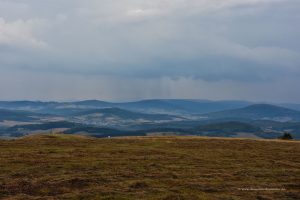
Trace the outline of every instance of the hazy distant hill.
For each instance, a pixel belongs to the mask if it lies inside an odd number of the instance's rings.
[[[250,124],[241,122],[234,121],[230,121],[228,122],[224,122],[214,123],[210,124],[202,125],[196,128],[197,132],[205,132],[224,133],[231,133],[242,132],[251,133],[256,132],[261,130],[261,129]]]
[[[142,111],[151,112],[179,113],[188,114],[186,113],[193,114],[199,114],[218,111],[229,109],[241,108],[251,104],[252,103],[241,101],[219,101],[199,100],[177,99],[161,99],[159,100],[146,100],[121,104],[118,106],[125,108]]]
[[[18,110],[30,111],[34,111],[41,110],[47,107],[52,106],[58,105],[60,103],[53,102],[49,102],[31,101],[0,101],[0,109]]]
[[[279,106],[280,106],[291,109],[295,110],[300,111],[300,104],[289,104],[285,103],[287,104],[279,104]]]
[[[39,117],[46,116],[41,114],[25,111],[21,111],[17,110],[13,111],[12,110],[0,109],[0,121],[8,120],[13,121],[31,121],[35,120]]]
[[[29,131],[43,130],[47,130],[61,128],[73,128],[77,127],[82,126],[81,124],[69,122],[67,121],[59,121],[55,122],[50,122],[35,124],[17,125],[6,130],[11,131],[16,131],[22,129]]]
[[[114,103],[107,102],[103,101],[95,100],[85,100],[85,101],[71,102],[69,103],[72,104],[79,106],[97,107],[110,107],[114,105]]]
[[[127,119],[134,120],[138,119],[153,120],[171,120],[175,118],[181,118],[179,117],[163,114],[149,114],[134,112],[118,108],[106,108],[104,109],[94,109],[77,113],[76,113],[72,116],[83,116],[94,115],[100,117],[115,117],[122,118],[125,120],[129,120]]]
[[[211,113],[204,115],[204,116],[209,118],[210,119],[232,118],[233,119],[252,119],[250,120],[262,119],[280,121],[285,121],[300,120],[300,112],[298,111],[293,110],[277,106],[266,104],[257,104],[249,106],[248,106],[244,108],[223,111]]]
[[[16,109],[21,110],[34,111],[44,113],[59,114],[64,115],[73,114],[77,112],[89,109],[110,108],[118,108],[125,109],[138,112],[157,113],[164,114],[202,114],[204,113],[220,111],[228,109],[232,109],[241,108],[251,104],[250,102],[238,101],[219,101],[197,100],[175,99],[155,99],[151,100],[145,100],[133,102],[115,103],[96,100],[90,100],[74,102],[50,102],[28,101],[0,101],[0,108],[7,109],[15,110]]]
[[[298,111],[279,106],[266,104],[252,104],[248,102],[240,101],[210,101],[206,100],[156,99],[133,102],[116,103],[94,100],[90,100],[74,102],[50,102],[16,101],[12,102],[4,101],[0,101],[0,135],[9,136],[20,136],[41,131],[62,131],[71,134],[83,133],[99,137],[108,136],[143,135],[150,133],[167,133],[181,135],[197,135],[220,136],[230,137],[240,133],[251,133],[263,138],[276,138],[285,131],[292,133],[297,139],[300,138],[300,112]]]
[[[129,102],[117,103],[95,100],[91,100],[68,102],[51,102],[29,101],[0,101],[0,109],[35,111],[44,113],[59,114],[72,114],[76,112],[81,111],[88,109],[111,108],[120,108],[139,112],[162,113],[167,114],[165,113],[198,114],[203,114],[212,112],[216,112],[226,110],[242,108],[254,104],[246,101],[237,101],[233,100],[223,101],[198,100],[182,99],[151,99],[149,100],[145,100]],[[300,104],[277,104],[283,107],[300,111]]]

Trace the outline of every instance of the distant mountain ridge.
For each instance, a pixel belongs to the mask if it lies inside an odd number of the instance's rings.
[[[166,114],[202,114],[210,112],[214,112],[229,109],[241,108],[251,104],[250,102],[242,101],[218,101],[200,100],[178,99],[150,99],[148,100],[144,100],[131,102],[115,103],[103,101],[95,100],[89,100],[73,102],[51,102],[29,101],[0,101],[0,108],[6,109],[10,109],[15,110],[15,109],[47,113],[55,114],[74,113],[78,111],[83,111],[83,109],[111,108],[113,107],[123,109],[139,112],[155,113]]]
[[[255,104],[243,108],[228,110],[218,112],[210,113],[203,115],[204,116],[209,118],[210,119],[220,119],[224,118],[241,119],[249,119],[254,120],[261,119],[268,120],[283,121],[300,120],[300,111],[298,111],[278,106],[267,104]]]
[[[272,138],[276,138],[286,131],[292,134],[297,138],[300,138],[300,111],[289,109],[286,104],[281,106],[268,104],[254,104],[250,102],[242,101],[220,101],[177,99],[152,99],[133,102],[114,103],[110,102],[94,100],[89,100],[74,102],[62,102],[18,101],[11,102],[7,101],[0,101],[0,136],[11,137],[42,132],[51,132],[60,131],[71,134],[86,134],[99,137],[112,136],[122,136],[156,134],[197,135],[234,137],[246,136],[249,137]],[[296,103],[289,106],[297,107]]]
[[[23,110],[47,113],[55,114],[72,113],[86,109],[109,108],[119,108],[133,111],[142,112],[154,113],[169,114],[173,113],[186,114],[203,114],[212,112],[216,112],[226,110],[242,108],[256,103],[245,101],[227,100],[215,101],[207,100],[185,99],[149,99],[147,100],[142,100],[138,101],[117,103],[97,100],[89,100],[69,102],[57,102],[51,101],[47,102],[37,101],[0,101],[0,109]],[[300,111],[300,104],[272,104],[279,106]]]

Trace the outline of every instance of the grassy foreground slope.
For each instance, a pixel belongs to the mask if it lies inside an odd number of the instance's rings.
[[[129,138],[97,139],[78,136],[56,135],[38,135],[10,141],[0,141],[0,199],[152,199],[179,200],[187,199],[300,199],[300,142],[244,140],[234,139],[220,139],[189,137],[137,137]]]

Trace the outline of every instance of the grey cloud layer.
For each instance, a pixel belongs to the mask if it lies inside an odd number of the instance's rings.
[[[153,80],[161,84],[162,91],[152,91],[150,95],[139,92],[137,87],[130,95],[135,98],[147,96],[161,97],[163,93],[178,96],[172,87],[167,87],[160,80],[173,80],[173,85],[188,87],[196,83],[211,89],[215,92],[219,92],[215,84],[226,82],[231,87],[229,83],[234,82],[246,88],[251,84],[253,88],[259,87],[256,82],[267,87],[281,81],[288,89],[300,74],[300,29],[298,25],[300,18],[300,2],[296,0],[156,0],[149,1],[143,0],[91,0],[87,1],[79,0],[26,0],[0,0],[0,70],[19,77],[21,73],[40,72],[49,76],[65,75],[66,83],[69,76],[106,76],[106,83],[111,85],[111,80],[125,80],[134,84],[134,80],[145,79]],[[109,94],[108,89],[102,88],[104,92],[97,97],[122,98]],[[194,96],[204,98],[211,96],[205,92]],[[193,84],[189,85],[178,80],[194,80]],[[240,97],[233,92],[229,92],[234,99]],[[288,101],[295,101],[294,95],[289,95]],[[86,88],[93,84],[83,81]],[[236,89],[236,93],[241,93],[243,89]],[[230,98],[230,96],[224,94],[224,98]],[[275,96],[270,92],[269,98]],[[98,94],[98,90],[94,88],[94,92]],[[287,89],[292,94],[294,91]],[[280,80],[292,80],[284,82]]]

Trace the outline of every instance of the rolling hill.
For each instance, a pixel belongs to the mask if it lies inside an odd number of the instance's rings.
[[[240,133],[249,133],[254,134],[262,138],[276,138],[285,131],[292,133],[296,139],[300,138],[299,130],[300,116],[300,112],[298,111],[274,105],[264,104],[260,104],[248,105],[250,102],[234,101],[217,101],[195,100],[165,99],[154,100],[156,99],[124,103],[113,103],[95,100],[90,100],[74,102],[36,102],[32,101],[2,102],[0,100],[0,135],[7,137],[20,136],[39,132],[40,131],[44,132],[53,130],[62,131],[69,134],[74,134],[83,133],[101,137],[109,135],[113,136],[142,135],[158,132],[175,133],[179,135],[200,135],[229,137],[234,136]],[[196,114],[206,111],[219,111],[203,114]],[[3,107],[7,109],[1,109]]]
[[[16,110],[12,110],[0,109],[0,122],[3,121],[7,120],[8,121],[20,121],[27,122],[36,120],[40,117],[44,117],[47,115],[32,112]]]
[[[158,120],[156,121],[163,120],[171,120],[175,118],[179,118],[184,119],[183,117],[174,116],[163,114],[149,114],[134,112],[118,108],[105,108],[103,109],[94,109],[80,112],[73,114],[74,117],[85,116],[92,116],[104,118],[113,117],[115,117],[126,120],[136,120],[140,119],[151,120]]]
[[[205,132],[212,133],[227,134],[241,132],[250,133],[254,133],[260,131],[261,131],[261,129],[250,124],[236,121],[228,121],[230,122],[225,122],[213,123],[199,126],[195,128],[195,129],[197,133],[201,133]]]

